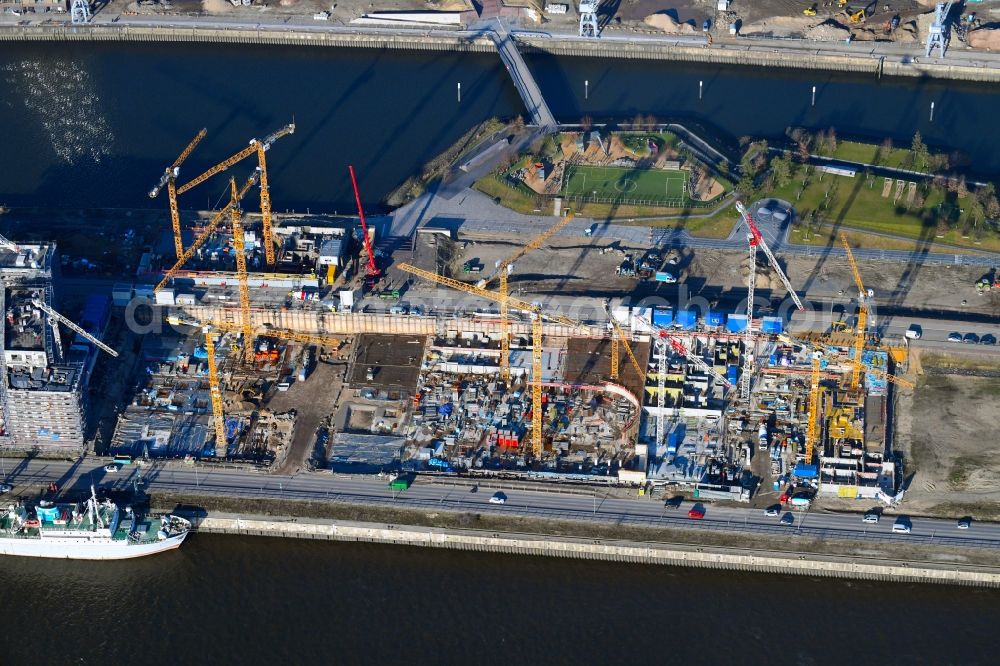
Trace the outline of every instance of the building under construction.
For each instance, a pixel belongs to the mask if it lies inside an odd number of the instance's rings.
[[[45,308],[52,308],[53,294],[51,268],[55,250],[54,244],[40,244],[1,250],[0,276],[5,283],[2,293],[3,382],[0,386],[2,392],[4,445],[19,450],[79,449],[83,447],[88,422],[87,390],[96,359],[96,349],[84,337],[63,338]],[[96,296],[89,300],[85,309],[83,326],[94,336],[101,337],[108,322],[110,303],[108,297]]]

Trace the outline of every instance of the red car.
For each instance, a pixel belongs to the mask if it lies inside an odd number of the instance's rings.
[[[701,519],[704,517],[705,513],[704,509],[699,506],[695,506],[690,509],[688,513],[689,518],[696,519]]]

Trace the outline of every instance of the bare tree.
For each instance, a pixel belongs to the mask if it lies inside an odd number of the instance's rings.
[[[588,115],[586,115],[581,118],[580,123],[581,127],[584,132],[589,132],[593,127],[593,119]]]

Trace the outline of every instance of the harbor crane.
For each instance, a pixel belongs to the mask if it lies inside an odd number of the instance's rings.
[[[376,264],[374,255],[358,187],[355,172],[353,165],[349,165],[349,171],[353,190],[362,228],[363,242],[367,256],[366,275],[374,281],[382,273]],[[332,282],[332,277],[333,266],[332,263],[328,269],[327,283]]]
[[[549,239],[570,223],[574,217],[574,213],[569,209],[566,214],[554,224],[510,256],[496,264],[496,273],[476,284],[478,288],[485,288],[494,280],[499,280],[499,295],[508,296],[508,278],[514,266],[515,262],[528,253],[539,248]],[[500,303],[501,349],[501,375],[504,380],[508,380],[510,375],[509,367],[510,341],[508,302],[504,299]]]
[[[205,322],[169,315],[166,320],[172,325],[181,325],[199,328],[204,333],[209,380],[209,391],[212,405],[215,436],[216,455],[220,457],[225,455],[228,443],[225,433],[225,418],[221,391],[216,360],[215,336],[229,332],[240,332],[246,335],[243,325],[235,325],[222,322]],[[339,346],[340,340],[272,328],[268,325],[264,325],[263,334],[275,338],[329,346]],[[253,351],[253,335],[244,338],[244,348]]]
[[[266,261],[269,266],[274,266],[275,256],[272,234],[272,216],[265,154],[274,142],[281,138],[294,133],[295,127],[294,121],[267,136],[263,140],[251,139],[249,145],[181,186],[174,188],[173,181],[177,174],[170,176],[165,175],[170,197],[172,221],[174,225],[175,247],[178,251],[178,260],[182,251],[180,236],[179,219],[175,217],[176,197],[188,191],[213,176],[225,170],[252,155],[256,154],[258,162],[262,224],[262,233]],[[182,162],[205,134],[200,133],[178,159]],[[150,197],[155,197],[162,184],[150,191]]]
[[[167,187],[169,208],[174,237],[175,251],[175,256],[179,258],[183,253],[183,248],[177,197],[176,179],[180,172],[180,167],[208,132],[204,127],[191,141],[176,159],[172,165],[166,168],[158,183],[150,190],[149,195],[151,199],[157,197],[163,187]]]
[[[580,20],[579,31],[579,37],[585,37],[598,38],[600,34],[598,15],[600,0],[581,0],[579,7]]]
[[[537,458],[541,457],[543,445],[542,428],[542,404],[541,400],[542,388],[542,319],[576,328],[582,324],[571,319],[544,311],[540,305],[526,302],[507,295],[503,295],[422,269],[402,262],[399,269],[432,282],[499,303],[505,303],[511,308],[527,313],[532,316],[532,372],[531,381],[532,403],[532,433],[531,442],[533,455]]]
[[[234,205],[231,194],[231,201],[211,219],[203,231],[182,254],[171,268],[167,270],[162,279],[154,288],[154,293],[162,290],[194,255],[215,231],[226,215],[230,215]],[[237,193],[236,200],[241,200],[252,187],[259,182],[260,170],[255,169]]]
[[[118,352],[104,343],[100,340],[72,321],[59,313],[47,305],[40,299],[32,299],[32,304],[48,316],[56,339],[56,349],[61,349],[61,344],[58,333],[58,323],[61,323],[88,340],[103,351],[114,357],[119,357]]]
[[[742,372],[739,383],[741,400],[749,400],[751,379],[753,372],[755,341],[753,333],[753,304],[755,296],[756,262],[757,247],[761,248],[798,309],[803,311],[804,307],[789,281],[752,218],[742,202],[736,201],[736,207],[747,227],[750,260],[748,282],[747,309],[747,324],[744,334],[744,355]]]
[[[926,57],[930,57],[936,47],[939,49],[939,58],[944,59],[950,37],[948,19],[954,0],[950,0],[946,3],[938,3],[935,7],[935,13],[934,18],[928,29],[926,45]]]
[[[854,256],[846,236],[842,231],[840,238],[846,254],[858,292],[858,300],[857,323],[855,327],[854,358],[857,362],[853,367],[850,386],[854,388],[858,388],[860,376],[860,366],[864,348],[868,314],[868,302],[874,293],[865,288]]]

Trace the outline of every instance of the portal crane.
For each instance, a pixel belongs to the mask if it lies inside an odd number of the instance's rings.
[[[266,261],[269,266],[274,264],[275,258],[272,230],[271,207],[266,169],[265,153],[276,140],[294,133],[296,125],[292,122],[269,135],[262,140],[252,139],[247,147],[212,167],[192,180],[177,188],[176,195],[184,193],[213,176],[223,171],[250,156],[256,154],[258,158],[258,169],[260,173],[260,200],[262,219],[262,234]]]
[[[490,291],[407,264],[401,263],[399,269],[435,283],[499,303],[506,303],[508,307],[528,313],[532,316],[532,375],[531,379],[532,397],[532,452],[535,457],[540,459],[543,445],[542,430],[542,406],[541,402],[542,382],[542,318],[571,327],[580,327],[580,323],[563,316],[544,312],[541,307],[509,296]]]
[[[868,299],[871,295],[864,285],[854,256],[845,234],[841,233],[840,238],[850,265],[855,283],[858,289],[858,301],[857,324],[855,328],[854,353],[854,359],[858,362],[853,367],[850,388],[857,388],[859,384],[861,363],[865,340],[868,310]]]
[[[946,3],[938,3],[935,7],[935,15],[933,20],[929,27],[926,45],[926,56],[930,57],[935,47],[939,48],[939,57],[943,60],[949,41],[949,32],[948,17],[954,1],[950,0]]]
[[[165,288],[168,283],[183,267],[214,232],[225,216],[230,213],[234,205],[232,199],[227,206],[220,210],[205,227],[202,234],[196,238],[192,244],[186,249],[171,268],[165,273],[163,278],[154,289],[155,293]],[[237,193],[237,201],[241,200],[246,194],[259,180],[259,170],[255,169],[242,187]]]
[[[499,279],[499,293],[505,297],[508,293],[508,276],[513,268],[514,263],[529,252],[539,248],[550,238],[567,225],[574,217],[574,213],[570,209],[561,219],[527,244],[519,249],[513,254],[498,263],[496,272],[490,277],[480,281],[477,285],[480,288],[484,288],[495,279]],[[509,317],[507,301],[503,299],[500,303],[501,348],[501,375],[504,380],[509,380],[509,346],[510,342]]]
[[[763,237],[760,231],[742,202],[736,201],[736,207],[747,227],[747,234],[750,260],[748,280],[747,311],[747,324],[744,334],[744,355],[742,373],[740,379],[740,399],[749,400],[756,344],[753,331],[753,306],[755,295],[756,263],[756,254],[758,246],[764,251],[770,264],[777,274],[798,309],[803,311],[804,307],[781,267]]]
[[[39,299],[33,299],[32,304],[45,313],[50,319],[50,323],[55,330],[57,323],[62,323],[91,342],[99,348],[114,357],[118,357],[118,352],[104,343],[100,340],[72,321],[62,315],[47,305]]]
[[[348,165],[354,194],[362,228],[363,242],[368,259],[366,271],[367,275],[371,278],[376,278],[382,273],[376,264],[366,221],[361,200],[354,169],[352,165]]]
[[[175,245],[175,256],[179,258],[183,253],[183,248],[177,199],[176,179],[179,174],[181,165],[206,135],[208,130],[203,128],[191,141],[170,167],[165,170],[159,182],[149,192],[149,198],[156,198],[165,185],[168,190],[168,198]]]

